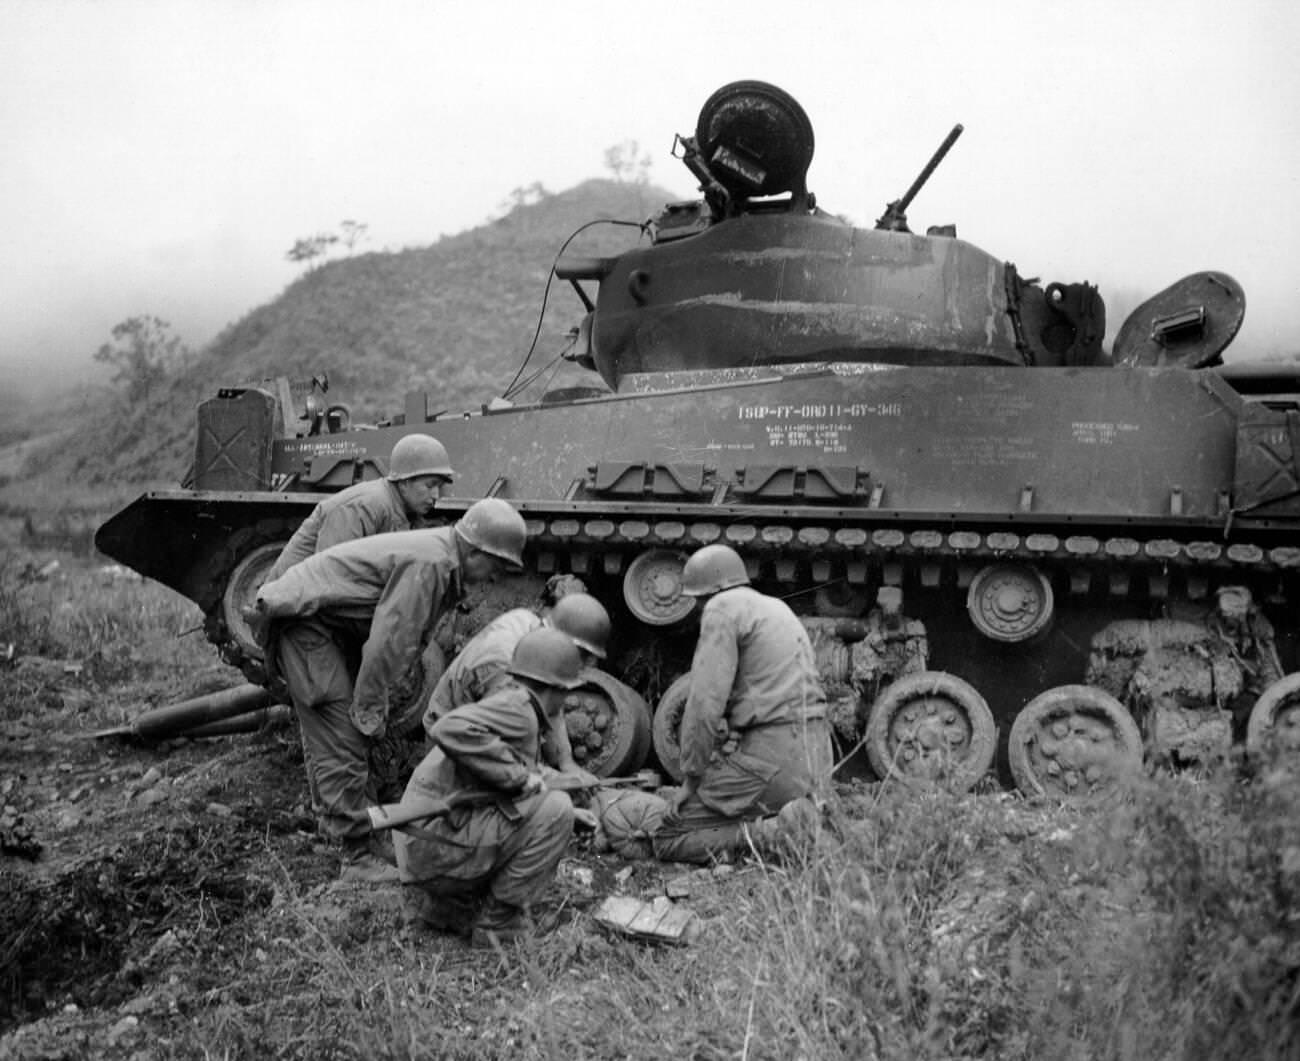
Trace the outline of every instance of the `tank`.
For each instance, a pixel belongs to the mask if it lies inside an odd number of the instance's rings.
[[[344,406],[327,404],[319,380],[296,388],[285,380],[227,388],[200,405],[194,467],[185,488],[145,494],[98,529],[99,550],[199,603],[221,655],[259,681],[258,649],[240,615],[290,532],[327,493],[385,472],[387,453],[405,432],[430,432],[448,447],[459,475],[435,513],[445,523],[482,496],[507,498],[529,521],[528,569],[438,632],[443,651],[454,651],[494,610],[531,600],[549,576],[575,574],[609,607],[616,632],[606,671],[568,721],[580,755],[621,740],[623,773],[650,751],[618,690],[629,688],[654,709],[653,752],[672,775],[694,634],[694,600],[681,594],[680,571],[690,550],[717,541],[736,548],[757,588],[788,600],[812,633],[844,756],[862,749],[876,775],[972,784],[990,775],[1031,793],[1078,800],[1107,791],[1146,758],[1175,764],[1219,759],[1238,745],[1300,755],[1300,675],[1296,675],[1300,589],[1300,364],[1224,362],[1246,310],[1241,286],[1221,271],[1187,274],[1134,310],[1107,350],[1104,299],[1089,282],[1037,282],[944,226],[911,232],[906,210],[963,130],[957,125],[872,229],[858,228],[821,209],[807,184],[815,136],[801,105],[776,86],[749,80],[723,86],[704,103],[692,136],[678,136],[673,152],[699,181],[699,199],[669,204],[648,223],[649,241],[611,258],[561,258],[554,271],[577,295],[578,343],[569,356],[592,380],[522,405],[497,400],[463,413],[432,415],[430,395],[408,394],[401,410],[372,430],[352,430]]]

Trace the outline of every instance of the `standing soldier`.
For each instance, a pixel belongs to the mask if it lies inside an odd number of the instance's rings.
[[[464,585],[491,580],[505,568],[520,569],[527,531],[522,516],[503,499],[485,499],[474,503],[453,527],[380,534],[339,544],[303,560],[258,591],[258,611],[270,624],[267,659],[287,685],[300,726],[313,803],[322,832],[343,842],[345,880],[396,880],[395,869],[370,852],[364,808],[375,801],[368,760],[370,742],[383,736],[389,720],[389,689],[422,653],[439,619],[462,598]]]
[[[360,482],[320,502],[297,529],[267,576],[267,581],[280,577],[294,564],[337,544],[376,534],[408,530],[429,516],[444,487],[455,478],[446,449],[438,440],[426,434],[410,434],[399,439],[391,452],[387,478]]]
[[[547,730],[562,726],[564,693],[580,684],[581,654],[571,638],[555,629],[540,627],[525,634],[516,644],[507,671],[514,681],[441,717],[432,728],[433,749],[413,773],[403,800],[445,800],[454,795],[481,793],[498,797],[480,805],[466,805],[394,837],[397,861],[411,918],[438,930],[470,934],[473,945],[482,946],[519,939],[532,931],[530,908],[550,883],[572,833],[576,813],[566,793],[546,790],[539,768],[540,743]]]
[[[526,634],[548,625],[568,636],[579,650],[583,667],[605,657],[611,624],[607,611],[596,598],[584,592],[569,591],[540,615],[527,608],[512,609],[497,617],[472,638],[441,675],[422,718],[425,731],[430,737],[437,722],[458,707],[479,701],[512,681],[509,670],[515,648]],[[596,779],[576,765],[565,725],[558,725],[545,736],[546,760],[562,772],[577,775],[594,784]]]
[[[785,603],[753,590],[741,556],[725,545],[709,545],[692,554],[683,569],[683,594],[705,599],[691,671],[690,689],[680,728],[682,783],[652,841],[657,858],[702,863],[749,845],[746,825],[775,814],[788,804],[817,792],[830,778],[832,754],[824,694],[807,631]]]

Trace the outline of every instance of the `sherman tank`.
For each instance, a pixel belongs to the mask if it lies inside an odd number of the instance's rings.
[[[199,405],[194,467],[184,488],[146,493],[97,531],[102,552],[198,602],[221,655],[259,681],[258,648],[241,616],[284,541],[323,496],[382,473],[394,441],[416,430],[436,436],[452,454],[458,477],[435,516],[449,522],[480,496],[505,497],[528,519],[528,571],[463,612],[437,636],[443,652],[453,651],[496,609],[528,600],[556,573],[579,576],[615,617],[614,651],[567,713],[575,750],[604,771],[634,769],[650,751],[675,775],[676,731],[688,689],[694,602],[679,591],[685,556],[708,542],[739,550],[756,587],[788,600],[813,635],[844,756],[861,749],[876,775],[971,785],[989,776],[1033,794],[1072,800],[1105,792],[1142,761],[1208,762],[1238,747],[1300,755],[1297,607],[1300,602],[1300,365],[1224,362],[1246,310],[1242,288],[1222,271],[1187,274],[1132,312],[1107,349],[1104,299],[1090,282],[1035,280],[943,226],[912,232],[906,210],[962,131],[957,125],[873,228],[859,228],[821,209],[807,183],[815,134],[800,104],[773,84],[746,80],[715,91],[673,151],[699,181],[699,199],[669,204],[648,223],[649,240],[615,257],[560,257],[554,271],[579,299],[577,345],[566,355],[591,378],[525,405],[496,400],[462,413],[432,415],[429,394],[407,394],[402,410],[372,429],[356,430],[315,381],[301,386],[282,380],[228,387]]]

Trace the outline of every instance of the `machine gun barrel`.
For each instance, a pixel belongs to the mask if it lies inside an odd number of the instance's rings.
[[[964,130],[963,124],[958,123],[952,129],[902,197],[888,204],[885,213],[876,223],[875,228],[896,231],[908,231],[906,224],[906,211],[911,202],[925,184]]]

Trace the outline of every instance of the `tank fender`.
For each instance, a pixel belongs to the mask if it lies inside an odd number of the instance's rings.
[[[221,599],[225,578],[240,558],[228,556],[228,543],[239,533],[266,521],[276,522],[276,536],[287,539],[318,502],[330,495],[319,493],[282,493],[176,490],[147,492],[101,525],[95,535],[95,547],[108,557],[188,597],[206,611]]]

